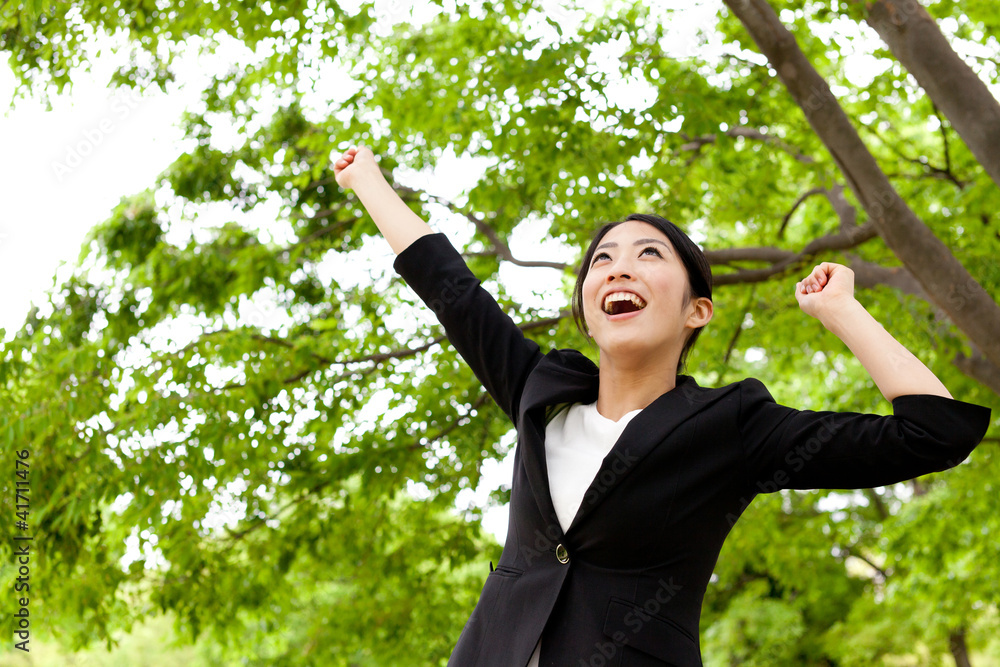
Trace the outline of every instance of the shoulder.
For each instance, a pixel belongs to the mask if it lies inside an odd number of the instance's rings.
[[[771,395],[763,383],[755,378],[748,378],[718,387],[702,387],[690,376],[680,375],[678,379],[677,386],[686,396],[693,400],[713,401],[728,396],[737,401],[751,401],[764,400],[773,402]]]
[[[770,413],[770,409],[777,405],[773,397],[763,383],[755,378],[748,378],[718,387],[700,387],[693,379],[686,376],[679,376],[677,386],[687,401],[694,404],[711,405],[711,410],[715,417],[728,423],[738,424],[740,429],[747,420],[751,420],[756,416]]]
[[[570,348],[551,349],[545,356],[550,363],[569,371],[584,373],[591,375],[598,373],[598,367],[591,359],[578,350]]]
[[[736,383],[739,387],[742,401],[756,401],[775,402],[767,387],[758,378],[747,378]]]

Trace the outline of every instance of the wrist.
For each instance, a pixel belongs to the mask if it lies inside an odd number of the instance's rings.
[[[817,316],[825,328],[840,338],[862,319],[871,317],[862,304],[852,297],[829,303]]]
[[[382,187],[388,184],[385,179],[380,170],[376,169],[364,170],[352,175],[350,181],[347,185],[359,198],[363,198],[369,193],[377,192]]]

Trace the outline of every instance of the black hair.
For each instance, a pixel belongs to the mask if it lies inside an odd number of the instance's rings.
[[[583,293],[583,284],[589,272],[594,253],[600,242],[609,231],[619,225],[629,221],[640,221],[656,227],[667,237],[675,249],[685,268],[688,277],[689,289],[685,302],[685,306],[693,298],[702,297],[712,300],[712,286],[713,282],[711,268],[702,250],[677,225],[662,217],[646,214],[631,214],[622,220],[606,223],[595,234],[583,258],[574,287],[572,301],[572,310],[574,319],[581,332],[587,335],[587,328],[584,316]],[[694,345],[703,327],[698,327],[690,336],[683,347],[678,364],[678,374],[684,368],[689,351]]]

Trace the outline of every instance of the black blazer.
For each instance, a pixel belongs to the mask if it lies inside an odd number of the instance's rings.
[[[692,378],[681,376],[676,388],[664,394],[633,418],[601,465],[568,531],[562,531],[550,499],[544,443],[546,420],[561,404],[594,402],[598,394],[598,368],[576,350],[555,350],[543,355],[486,292],[445,237],[437,234],[420,238],[396,258],[395,268],[437,315],[453,344],[518,430],[508,532],[499,565],[488,576],[480,598],[459,639],[449,666],[525,666],[541,635],[543,666],[700,666],[699,619],[703,597],[724,539],[755,494],[783,489],[862,488],[887,485],[957,465],[967,457],[989,427],[989,409],[934,396],[904,396],[893,401],[894,416],[800,411],[776,404],[760,381],[749,379],[716,389],[699,387]]]

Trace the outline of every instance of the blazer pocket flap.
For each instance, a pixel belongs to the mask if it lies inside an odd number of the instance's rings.
[[[652,614],[639,605],[613,597],[609,603],[603,632],[617,645],[630,647],[672,664],[684,666],[701,664],[701,659],[698,641],[687,631],[674,621]]]
[[[522,570],[498,565],[490,574],[490,576],[515,577],[519,577],[523,572]]]

